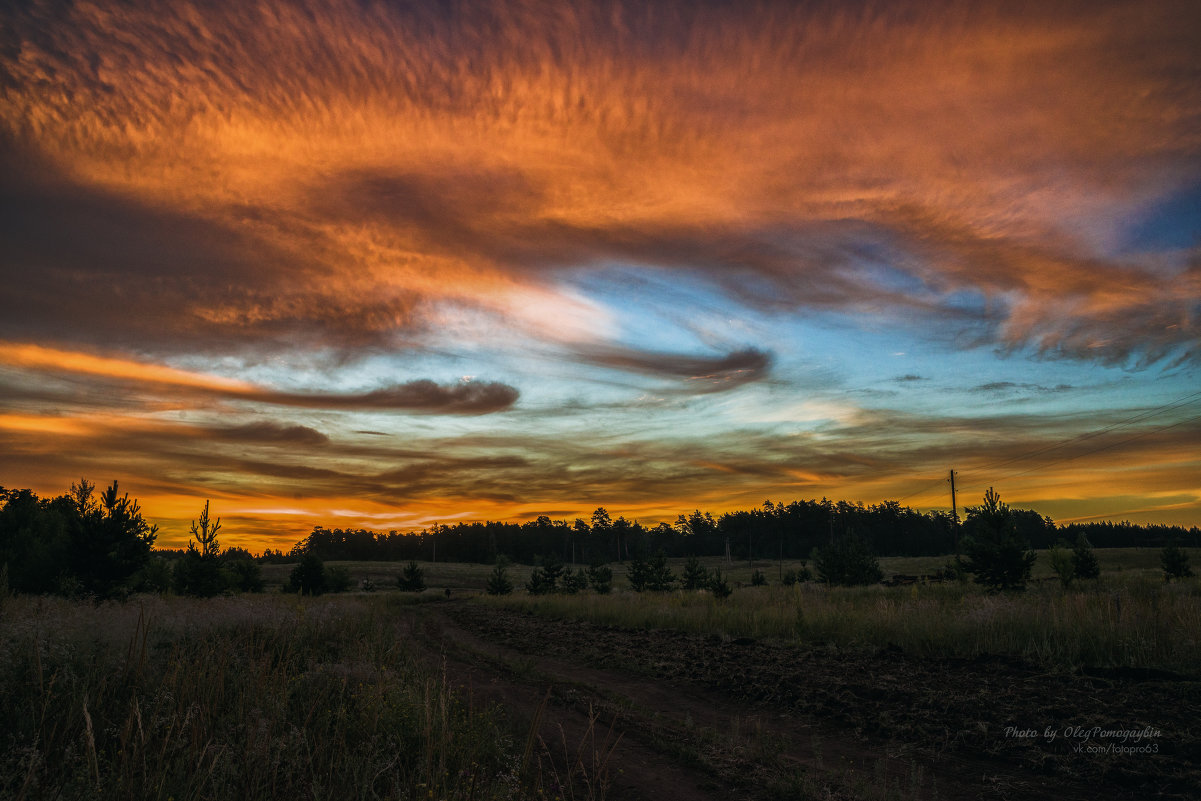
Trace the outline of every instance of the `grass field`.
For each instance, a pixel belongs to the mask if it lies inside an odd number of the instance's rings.
[[[484,590],[492,565],[445,562],[418,562],[424,572],[427,587],[439,590]],[[1160,548],[1114,548],[1095,550],[1103,574],[1143,574],[1160,577]],[[761,570],[771,584],[779,583],[782,572],[799,568],[805,563],[799,560],[756,560],[752,563],[737,561],[728,564],[721,557],[702,557],[699,562],[708,569],[721,568],[732,586],[749,585],[753,570]],[[347,561],[330,561],[327,565],[346,567],[357,585],[363,578],[371,578],[380,589],[393,588],[407,562]],[[894,575],[930,575],[945,566],[951,557],[885,557],[878,560],[886,577]],[[287,580],[293,564],[270,564],[262,566],[263,575],[269,589],[279,589]],[[1034,566],[1033,579],[1039,581],[1055,578],[1047,551],[1036,551],[1038,558]],[[509,565],[508,572],[516,587],[524,586],[533,568],[527,565]],[[626,563],[611,563],[616,589],[626,587]],[[686,559],[668,559],[668,564],[678,576],[682,571]],[[1201,565],[1201,550],[1189,550],[1192,565]],[[580,563],[574,567],[587,567]]]
[[[614,593],[531,596],[522,589],[531,567],[509,567],[517,592],[501,598],[483,594],[491,566],[422,562],[428,589],[419,595],[394,589],[403,563],[340,562],[356,581],[370,577],[382,590],[308,598],[278,592],[292,565],[264,566],[271,593],[208,599],[150,596],[100,604],[47,597],[0,597],[0,799],[277,799],[382,798],[508,799],[557,796],[547,744],[530,734],[538,724],[514,719],[461,693],[463,678],[529,688],[540,698],[543,653],[563,642],[553,657],[590,669],[598,654],[641,672],[688,668],[737,677],[747,670],[782,670],[799,657],[824,666],[834,687],[847,664],[865,683],[884,670],[874,697],[894,715],[909,714],[883,689],[892,671],[906,669],[943,692],[942,669],[958,675],[960,692],[973,689],[978,665],[992,665],[993,678],[1054,675],[1067,692],[1095,693],[1079,669],[1114,669],[1108,704],[1122,691],[1126,710],[1136,708],[1144,678],[1193,695],[1201,677],[1201,579],[1164,583],[1157,549],[1097,550],[1103,577],[1064,589],[1052,575],[1044,553],[1027,592],[996,596],[968,582],[842,588],[810,583],[782,587],[777,576],[800,562],[723,565],[720,559],[703,560],[708,569],[721,566],[736,591],[721,601],[706,592],[635,593],[627,589],[624,565],[614,565]],[[443,627],[454,618],[488,642],[458,654],[459,682],[448,680]],[[929,575],[947,559],[881,559],[885,574]],[[697,634],[704,635],[703,660],[686,664],[667,655],[676,648],[699,647]],[[493,665],[493,652],[525,642],[513,665]],[[1018,657],[1026,666],[988,660],[952,666],[939,658]],[[743,662],[752,642],[756,653],[790,655],[761,665]],[[727,699],[743,686],[732,678],[713,697]],[[748,586],[755,568],[767,574],[769,587]],[[599,685],[592,700],[610,698],[619,684]],[[942,727],[940,707],[933,701],[923,714]],[[920,744],[929,738],[919,726],[909,733]],[[1063,758],[1075,775],[1086,776],[1082,766]],[[643,665],[657,643],[667,650]],[[413,627],[421,620],[436,624],[431,631]],[[662,685],[676,705],[672,682]],[[525,711],[537,721],[542,706]],[[678,575],[684,560],[671,560]]]
[[[780,573],[802,566],[801,561],[732,563],[713,557],[700,560],[710,570],[720,566],[732,586],[739,588],[729,600],[717,601],[707,593],[638,594],[626,590],[625,565],[613,563],[615,593],[604,597],[592,593],[529,597],[522,588],[532,568],[515,564],[508,569],[517,592],[505,598],[483,600],[561,619],[579,619],[631,628],[665,628],[738,637],[767,637],[799,642],[872,647],[897,646],[919,656],[972,658],[985,654],[1006,654],[1059,670],[1090,666],[1163,669],[1194,674],[1201,663],[1201,579],[1164,583],[1157,548],[1097,549],[1102,577],[1063,589],[1052,572],[1047,551],[1040,552],[1028,591],[1014,595],[992,595],[970,582],[932,583],[898,587],[839,588],[810,583],[789,587],[779,586]],[[453,563],[423,563],[428,596],[445,592],[479,594],[486,585],[491,566]],[[885,575],[930,575],[947,563],[947,557],[890,557],[879,560]],[[357,581],[369,576],[382,588],[394,587],[403,563],[334,562],[347,568]],[[276,564],[265,569],[269,581],[283,583],[290,566]],[[749,587],[752,570],[764,571],[769,587]],[[685,560],[675,558],[668,562],[678,576]],[[1200,554],[1190,554],[1195,565]]]
[[[100,604],[36,597],[4,598],[0,615],[0,797],[8,799],[192,799],[407,798],[496,799],[525,798],[539,791],[522,775],[521,744],[492,711],[469,708],[437,671],[416,661],[394,611],[403,599],[396,593],[369,597],[246,596],[205,600],[143,596],[125,604]]]

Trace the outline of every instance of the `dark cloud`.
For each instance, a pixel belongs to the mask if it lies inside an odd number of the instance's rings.
[[[450,385],[441,385],[429,380],[418,380],[387,388],[363,393],[293,393],[264,390],[235,394],[231,396],[264,403],[311,408],[367,410],[387,410],[450,414],[482,414],[502,411],[512,406],[520,396],[518,390],[506,384],[495,382],[466,382]]]
[[[774,358],[770,353],[751,348],[732,352],[722,356],[698,356],[613,347],[593,347],[581,349],[577,352],[578,358],[587,363],[660,377],[685,380],[690,391],[715,393],[767,378]]]
[[[300,229],[289,232],[297,238],[285,249],[262,236],[273,224],[240,225],[237,219],[216,221],[163,208],[69,180],[48,167],[11,154],[0,160],[0,238],[5,244],[5,258],[0,261],[0,277],[7,289],[0,296],[0,338],[64,344],[131,348],[143,352],[222,352],[322,346],[360,347],[395,342],[397,332],[416,327],[416,294],[374,293],[351,299],[338,292],[341,284],[314,254],[320,247]]]
[[[310,427],[298,425],[284,425],[267,421],[263,421],[234,426],[214,427],[207,430],[209,435],[240,442],[305,446],[321,446],[329,443],[328,436]]]
[[[927,379],[922,376],[914,374],[906,374],[901,376],[896,377],[892,380],[897,383],[908,383],[925,381]]]

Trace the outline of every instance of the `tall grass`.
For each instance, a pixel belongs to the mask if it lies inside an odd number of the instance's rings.
[[[1201,581],[1166,584],[1152,573],[1107,578],[1065,590],[1055,583],[1043,582],[1018,595],[991,595],[970,584],[922,584],[903,587],[831,587],[810,583],[792,587],[742,588],[722,602],[705,592],[643,593],[620,592],[609,596],[515,596],[479,600],[559,618],[578,619],[631,628],[658,628],[809,643],[829,643],[847,647],[896,645],[917,656],[970,658],[986,654],[1012,655],[1050,668],[1073,669],[1083,666],[1153,668],[1196,674],[1201,666]]]
[[[387,798],[503,799],[526,796],[511,736],[491,712],[466,706],[439,672],[417,664],[399,631],[391,601],[387,597],[302,599],[293,597],[226,598],[203,600],[150,597],[135,603],[91,606],[58,599],[7,598],[0,614],[0,797],[12,799],[364,799]]]

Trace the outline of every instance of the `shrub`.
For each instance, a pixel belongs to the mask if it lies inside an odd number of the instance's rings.
[[[710,577],[708,588],[717,599],[726,599],[733,593],[726,579],[719,568],[715,568]]]
[[[751,586],[768,586],[768,580],[762,570],[757,569],[753,571],[751,578]]]
[[[611,568],[604,564],[594,564],[588,568],[587,573],[588,580],[593,589],[597,594],[606,595],[610,593],[612,589],[613,572]]]
[[[665,553],[661,550],[648,560],[640,555],[631,560],[627,575],[631,588],[638,592],[647,591],[660,592],[670,590],[676,578],[666,563]]]
[[[509,595],[513,590],[513,585],[507,574],[507,560],[503,557],[498,557],[492,572],[489,577],[486,587],[487,593],[491,595]]]
[[[1189,564],[1189,557],[1186,551],[1179,547],[1178,543],[1171,542],[1161,550],[1161,563],[1166,581],[1190,577],[1194,575]]]
[[[255,593],[262,592],[264,584],[260,566],[250,559],[242,558],[224,560],[222,567],[225,583],[228,588],[241,592],[250,592]]]
[[[1072,557],[1073,566],[1076,577],[1082,579],[1097,579],[1100,575],[1100,566],[1095,554],[1085,535],[1081,533],[1077,538]]]
[[[803,561],[801,567],[797,569],[792,569],[785,571],[782,575],[781,581],[784,586],[793,586],[800,583],[812,581],[813,577],[812,573]]]
[[[535,595],[550,594],[559,590],[558,582],[563,572],[563,566],[557,559],[547,558],[542,564],[534,569],[526,586],[528,592]]]
[[[172,588],[173,578],[173,567],[170,561],[162,557],[152,557],[133,577],[133,588],[136,592],[153,593],[163,593]]]
[[[289,580],[283,589],[287,592],[297,592],[303,595],[317,596],[323,594],[326,590],[326,580],[324,564],[314,553],[306,553],[290,574]]]
[[[426,589],[424,578],[424,570],[414,561],[410,561],[403,570],[402,575],[397,578],[397,585],[400,590],[410,592],[420,592]]]
[[[883,575],[876,558],[866,543],[859,537],[848,535],[825,547],[816,550],[813,559],[818,576],[825,583],[844,586],[868,585],[881,582]]]
[[[588,584],[588,579],[583,567],[574,572],[567,570],[564,574],[562,580],[562,591],[569,594],[574,594],[587,588]]]
[[[974,581],[993,591],[1022,591],[1029,580],[1036,555],[1028,548],[1028,543],[1017,534],[1015,521],[1009,508],[990,487],[985,494],[983,506],[968,508],[967,515],[973,534],[965,539],[963,545],[967,558],[964,568],[974,575]]]
[[[685,566],[683,574],[681,578],[683,589],[688,590],[697,590],[706,588],[709,584],[709,575],[707,570],[703,567],[695,556],[690,556]]]
[[[352,583],[352,580],[348,568],[341,566],[331,566],[326,572],[326,580],[328,591],[334,593],[340,593],[348,591]]]
[[[1066,550],[1066,542],[1060,541],[1051,548],[1049,554],[1052,567],[1065,589],[1070,587],[1072,582],[1076,578],[1075,565],[1072,553]]]

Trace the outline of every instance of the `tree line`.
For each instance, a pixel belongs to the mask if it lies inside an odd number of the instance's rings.
[[[208,501],[192,526],[188,548],[175,551],[153,551],[158,529],[146,521],[137,501],[119,493],[117,481],[98,494],[95,485],[83,479],[62,496],[42,500],[30,490],[0,490],[0,591],[110,597],[136,591],[175,591],[182,594],[205,595],[262,589],[259,561],[449,561],[491,564],[503,559],[528,564],[642,562],[648,557],[725,556],[740,560],[821,558],[814,565],[823,576],[860,571],[863,556],[935,556],[966,552],[963,545],[995,539],[1002,520],[1006,539],[1019,544],[1020,560],[1033,561],[1027,550],[1052,548],[1062,542],[1087,542],[1097,547],[1201,545],[1201,530],[1170,526],[1123,523],[1086,523],[1060,527],[1032,510],[1002,508],[990,489],[982,506],[967,507],[961,525],[945,512],[922,513],[890,500],[873,506],[825,499],[764,504],[758,508],[714,515],[697,510],[651,527],[596,509],[589,520],[552,520],[546,515],[525,523],[483,522],[438,525],[416,532],[329,529],[319,526],[287,552],[267,550],[257,559],[241,547],[222,549],[217,539],[221,519],[210,519]],[[342,589],[349,576],[330,574],[330,589]],[[291,589],[303,592],[306,586],[294,575]],[[1017,572],[1029,574],[1014,556]],[[869,565],[868,578],[879,572]]]
[[[634,556],[663,552],[667,557],[724,556],[727,551],[734,560],[806,559],[817,549],[849,536],[864,542],[877,556],[936,556],[957,553],[964,538],[977,538],[983,523],[982,507],[967,507],[958,527],[949,512],[922,513],[893,501],[870,505],[825,499],[765,503],[759,508],[728,512],[717,517],[699,510],[679,515],[673,525],[663,522],[650,527],[621,517],[613,519],[604,508],[597,508],[590,519],[552,520],[546,515],[525,523],[490,521],[435,525],[417,532],[379,531],[317,527],[287,552],[267,550],[263,557],[269,561],[292,561],[311,552],[324,560],[449,561],[491,564],[500,556],[527,565],[549,557],[567,563],[623,562]],[[1072,524],[1062,527],[1031,509],[1009,509],[1015,535],[1034,549],[1049,549],[1061,540],[1075,542],[1082,535],[1096,547],[1158,547],[1174,542],[1201,548],[1201,529],[1175,526],[1102,523]]]

